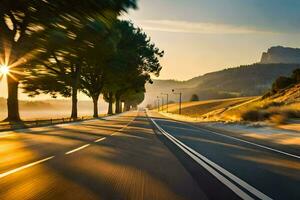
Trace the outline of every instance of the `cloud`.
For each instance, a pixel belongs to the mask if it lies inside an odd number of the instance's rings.
[[[140,20],[136,22],[141,25],[141,26],[144,30],[155,31],[166,32],[183,33],[206,34],[255,34],[259,33],[261,34],[272,33],[274,32],[263,30],[259,30],[254,28],[243,26],[237,26],[226,24],[211,23],[201,22],[177,21],[173,20]]]

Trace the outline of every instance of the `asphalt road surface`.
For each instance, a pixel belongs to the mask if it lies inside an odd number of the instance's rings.
[[[227,136],[220,133],[216,133],[183,123],[162,118],[157,113],[148,113],[149,117],[144,111],[136,111],[103,120],[92,120],[84,122],[0,133],[0,200],[53,199],[76,199],[113,199],[153,200],[168,199],[172,200],[183,199],[278,199],[288,200],[300,199],[300,156],[290,152],[286,149],[280,150]]]
[[[0,133],[0,200],[21,200],[44,199],[59,200],[113,199],[153,200],[158,199],[208,199],[191,175],[171,152],[158,138],[152,129],[152,125],[146,117],[144,112],[130,112],[123,115],[105,120],[93,120],[72,124],[68,124],[10,132]]]
[[[300,200],[300,151],[298,148],[298,154],[289,151],[287,147],[270,144],[266,145],[244,139],[239,138],[219,132],[209,130],[189,123],[185,123],[163,118],[159,115],[155,113],[150,113],[151,119],[163,137],[168,138],[167,144],[174,150],[175,154],[182,155],[183,164],[187,167],[207,195],[211,199],[234,199],[238,198],[245,199],[265,199]],[[194,161],[194,166],[190,167],[185,156]],[[173,148],[174,144],[178,149]]]

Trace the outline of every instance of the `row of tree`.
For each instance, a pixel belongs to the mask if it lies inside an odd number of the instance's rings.
[[[125,102],[125,108],[129,109],[132,106],[136,106],[144,99],[145,85],[148,82],[152,83],[151,74],[158,75],[161,69],[159,59],[164,53],[155,46],[141,29],[134,26],[131,22],[118,20],[119,14],[136,5],[134,0],[92,0],[78,1],[50,0],[44,1],[36,0],[19,1],[5,0],[0,2],[0,36],[2,43],[1,53],[3,60],[10,68],[10,73],[7,78],[8,86],[8,97],[7,101],[8,111],[8,121],[20,121],[18,102],[18,89],[20,83],[29,96],[34,96],[44,93],[55,97],[59,95],[72,98],[72,118],[77,118],[77,112],[78,90],[91,97],[94,103],[94,117],[98,117],[98,98],[102,93],[104,98],[109,104],[108,114],[112,114],[112,104],[116,103],[116,113],[121,112],[121,102]]]

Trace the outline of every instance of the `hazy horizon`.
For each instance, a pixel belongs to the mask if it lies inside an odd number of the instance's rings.
[[[300,47],[300,27],[296,25],[300,19],[300,2],[295,0],[286,0],[283,6],[280,0],[275,0],[271,2],[256,0],[251,1],[235,0],[213,0],[209,1],[199,0],[190,0],[184,1],[174,0],[154,1],[140,0],[138,6],[139,10],[130,10],[123,18],[131,20],[145,31],[159,48],[165,50],[165,57],[161,60],[163,68],[160,77],[154,79],[185,81],[204,74],[228,68],[259,62],[262,52],[273,46]],[[51,99],[49,95],[42,95],[35,98],[28,98],[26,94],[20,94],[20,99],[31,100]],[[0,81],[0,97],[6,97],[7,90],[5,80]],[[78,99],[84,100],[88,100],[89,98],[81,94]]]

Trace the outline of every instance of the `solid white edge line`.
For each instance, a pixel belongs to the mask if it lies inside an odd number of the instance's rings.
[[[47,161],[54,158],[56,156],[52,156],[32,163],[22,166],[6,172],[1,174],[0,173],[0,178],[3,178],[14,173],[18,172],[27,168],[32,167],[39,164]]]
[[[185,148],[209,164],[213,167],[221,172],[225,175],[227,176],[236,183],[238,184],[256,196],[261,199],[266,199],[271,200],[271,198],[259,191],[255,188],[239,178],[229,172],[215,163],[211,161],[191,148],[186,145],[168,133],[164,130],[151,118],[150,117],[151,120],[155,125],[161,132],[183,150],[183,148]],[[234,188],[232,189],[231,186],[228,185],[213,174],[216,178],[217,178],[228,187],[233,190],[235,192],[236,189]],[[189,153],[189,152],[184,151],[202,166],[207,169],[211,174],[212,172],[205,167],[191,156]],[[223,178],[227,180],[228,181],[226,178],[219,174],[221,178]],[[182,145],[182,147],[181,147],[178,145]],[[237,194],[241,197],[238,193],[235,194]]]
[[[102,137],[104,138],[100,138],[94,141],[96,143],[97,143],[106,139],[106,137]]]
[[[230,136],[224,134],[218,133],[214,131],[203,128],[197,126],[182,122],[177,122],[176,120],[176,123],[181,123],[186,125],[197,129],[200,130],[208,132],[224,137],[232,139],[238,141],[242,142],[255,146],[271,151],[288,156],[295,158],[300,159],[300,156],[289,153],[279,150],[273,148],[258,144],[245,140]],[[168,121],[166,120],[158,119],[161,121]]]
[[[85,144],[87,145],[84,145],[75,149],[72,150],[65,153],[66,155],[74,153],[83,149],[91,145],[89,144]]]
[[[273,148],[258,144],[252,142],[237,138],[218,133],[214,131],[209,130],[194,126],[196,127],[194,128],[198,128],[200,130],[207,131],[214,134],[225,137],[233,139],[239,141],[249,144],[262,148],[275,152],[281,154],[295,158],[300,159],[300,156],[299,156],[289,153],[279,150]]]

